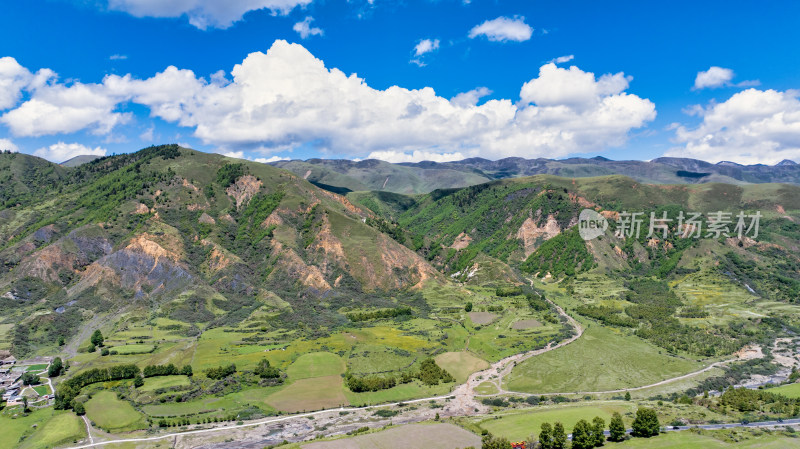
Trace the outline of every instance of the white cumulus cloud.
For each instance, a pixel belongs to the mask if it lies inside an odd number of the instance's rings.
[[[225,156],[238,159],[242,159],[249,160],[262,163],[268,163],[286,160],[290,159],[282,156],[272,156],[268,158],[255,158],[249,157],[245,155],[244,151],[227,151],[222,153]]]
[[[384,151],[413,156],[417,152],[444,155],[459,153],[494,158],[513,156],[530,157],[543,156],[556,157],[578,152],[596,151],[623,144],[631,130],[644,126],[656,116],[654,103],[626,92],[631,78],[621,73],[597,76],[573,66],[566,70],[550,63],[541,67],[538,76],[521,86],[519,100],[493,99],[477,105],[480,99],[491,91],[482,87],[449,99],[439,96],[432,88],[410,89],[394,86],[381,90],[370,87],[364,79],[327,66],[302,46],[277,40],[266,53],[253,52],[231,70],[230,77],[216,73],[209,81],[189,71],[171,67],[144,80],[128,76],[108,75],[99,84],[50,84],[33,90],[31,99],[0,117],[15,135],[33,136],[87,130],[104,134],[129,117],[116,111],[118,106],[129,102],[147,106],[152,116],[192,129],[195,137],[216,148],[255,151],[268,156],[303,144],[357,158]]]
[[[410,62],[416,64],[421,67],[423,67],[427,64],[424,61],[424,55],[436,51],[440,46],[440,41],[437,39],[424,39],[420,40],[414,48],[414,56]]]
[[[75,83],[69,86],[62,84],[44,84],[37,86],[27,86],[32,92],[31,98],[15,109],[8,111],[0,119],[11,131],[16,136],[38,136],[73,132],[89,128],[96,134],[108,134],[115,125],[127,122],[131,114],[114,112],[117,104],[126,98],[111,91],[105,84],[89,84]]]
[[[574,55],[565,55],[563,56],[557,57],[550,61],[554,63],[559,64],[565,63],[573,60],[574,59]]]
[[[107,150],[100,147],[92,148],[76,143],[70,143],[58,142],[58,143],[45,147],[39,149],[34,152],[34,155],[48,160],[52,162],[60,163],[80,155],[87,155],[106,156]]]
[[[110,9],[126,12],[136,17],[172,18],[176,17],[187,16],[190,23],[199,29],[214,28],[226,28],[242,18],[248,12],[262,9],[266,9],[275,14],[286,15],[296,7],[309,5],[312,0],[173,0],[109,0],[108,5]]]
[[[516,16],[512,18],[502,16],[495,19],[486,21],[472,28],[469,33],[469,38],[475,38],[481,36],[485,36],[488,40],[498,42],[513,41],[522,42],[530,39],[533,32],[533,28],[526,24],[523,16]]]
[[[476,106],[480,99],[491,94],[493,92],[486,87],[481,87],[465,92],[460,93],[449,100],[453,104],[462,108],[470,106]]]
[[[438,49],[440,45],[439,39],[423,39],[416,45],[414,49],[415,53],[415,56],[420,56],[427,53],[434,51]]]
[[[697,127],[675,126],[675,140],[683,145],[667,152],[667,156],[690,157],[715,162],[726,160],[742,163],[760,163],[773,164],[785,159],[800,161],[800,91],[761,90],[751,88],[735,94],[725,102],[711,104],[705,108],[693,108],[693,112],[702,116],[703,120]]]
[[[707,70],[698,72],[694,85],[694,89],[713,88],[721,87],[729,84],[735,75],[732,69],[713,66]]]
[[[302,39],[306,39],[310,36],[319,35],[323,35],[323,29],[316,27],[311,27],[311,23],[314,19],[310,16],[307,16],[303,21],[295,23],[292,29],[299,34]]]
[[[279,162],[277,161],[289,160],[289,158],[281,156],[271,156],[273,157],[265,158],[258,158],[252,159],[256,162],[265,163]]]
[[[27,69],[22,66],[13,57],[2,57],[0,60],[0,110],[7,109],[12,107],[17,104],[21,97],[23,89],[31,82],[33,76]]]
[[[731,82],[736,75],[732,69],[715,66],[711,66],[708,70],[698,72],[694,82],[693,90],[698,90],[708,88],[714,88],[734,86],[735,87],[747,87],[760,85],[759,80],[747,80],[735,84]]]
[[[446,162],[462,160],[469,157],[460,152],[450,153],[439,153],[427,151],[414,151],[409,153],[405,153],[396,151],[377,151],[369,154],[366,159],[377,159],[393,163],[431,161],[436,162]]]
[[[0,138],[0,151],[5,151],[18,152],[19,150],[18,146],[11,141],[11,140],[4,138]]]

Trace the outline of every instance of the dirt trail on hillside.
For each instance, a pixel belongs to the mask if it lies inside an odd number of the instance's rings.
[[[444,407],[445,415],[450,416],[461,416],[487,412],[489,408],[476,400],[475,388],[482,383],[487,381],[495,385],[499,393],[495,394],[501,394],[505,391],[502,387],[503,378],[511,372],[516,365],[528,359],[565,346],[575,341],[582,336],[583,330],[582,326],[561,308],[550,300],[546,299],[576,332],[573,336],[556,344],[550,343],[544,348],[513,355],[502,359],[494,363],[488,368],[470,375],[466,382],[455,389],[451,395],[456,397]]]

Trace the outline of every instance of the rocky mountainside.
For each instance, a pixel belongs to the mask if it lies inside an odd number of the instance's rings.
[[[535,276],[559,279],[589,271],[669,278],[682,270],[697,269],[701,259],[706,266],[770,297],[794,301],[800,293],[800,225],[800,187],[786,184],[733,185],[729,184],[665,185],[642,184],[630,178],[615,176],[575,179],[539,175],[535,177],[507,179],[460,189],[438,190],[417,198],[414,203],[387,216],[387,229],[393,229],[411,247],[452,278],[468,281],[484,268],[496,271],[497,264],[505,264]],[[582,209],[592,209],[607,218],[608,228],[600,238],[584,241],[577,229]],[[625,237],[616,236],[620,213],[639,213],[641,233]],[[745,234],[740,240],[736,232],[737,214],[744,212],[748,215],[760,214],[758,236]],[[678,218],[682,211],[687,219],[695,213],[700,213],[700,238],[681,238],[688,222],[681,223]],[[728,213],[727,235],[708,233],[717,211]],[[380,196],[359,197],[362,203],[379,212],[392,208],[380,202]],[[654,221],[654,234],[649,236],[651,212],[660,219],[666,212],[669,222]],[[667,227],[667,237],[663,238],[662,224]]]
[[[98,159],[73,168],[64,168],[24,154],[0,154],[0,163],[6,168],[1,184],[5,205],[0,214],[0,311],[5,321],[23,323],[16,330],[16,352],[23,353],[74,335],[81,322],[89,316],[132,308],[148,308],[164,318],[179,318],[198,327],[243,320],[257,310],[311,326],[330,326],[346,319],[336,311],[350,303],[391,304],[403,290],[412,301],[414,290],[442,277],[419,255],[368,224],[375,214],[338,195],[318,188],[282,169],[168,145],[148,148],[137,153]]]

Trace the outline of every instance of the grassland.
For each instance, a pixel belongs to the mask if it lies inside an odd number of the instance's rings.
[[[33,390],[40,396],[46,395],[51,393],[49,386],[45,385],[40,385],[33,387]]]
[[[712,449],[777,449],[800,448],[800,439],[791,436],[776,434],[770,434],[760,430],[751,431],[747,430],[738,430],[706,432],[699,433],[686,431],[678,432],[671,432],[647,439],[631,439],[625,442],[615,444],[611,447],[623,449],[693,449],[697,448]]]
[[[508,438],[513,441],[523,440],[534,434],[538,433],[543,422],[562,422],[569,432],[577,421],[584,419],[590,421],[596,416],[600,416],[608,423],[613,413],[618,412],[623,415],[636,410],[636,404],[616,401],[612,403],[591,405],[568,405],[545,407],[537,409],[494,416],[488,419],[481,420],[477,423],[480,428],[485,429],[495,435]]]
[[[71,413],[66,412],[56,414],[49,420],[37,431],[23,442],[19,447],[21,449],[36,449],[52,447],[74,442],[84,437],[86,433],[83,421],[78,417]]]
[[[157,417],[175,416],[208,417],[223,417],[247,407],[257,407],[267,412],[275,411],[267,402],[267,398],[272,394],[278,391],[281,387],[267,387],[265,388],[249,388],[220,397],[216,396],[205,396],[195,400],[183,402],[169,402],[162,404],[145,405],[141,408],[148,416]]]
[[[618,400],[614,401],[594,401],[542,406],[531,409],[516,410],[501,412],[492,415],[467,419],[463,422],[470,423],[474,430],[485,429],[496,435],[505,437],[512,440],[522,440],[533,434],[538,434],[543,422],[561,422],[569,432],[578,420],[585,419],[590,422],[595,416],[601,417],[608,424],[613,413],[618,412],[623,416],[626,426],[629,428],[635,416],[636,409],[641,405],[655,409],[662,425],[666,425],[678,418],[691,420],[706,421],[714,419],[722,422],[731,420],[731,418],[715,413],[704,407],[693,405],[680,405],[669,403],[658,404],[650,402],[641,404],[634,402]]]
[[[768,389],[767,391],[785,396],[791,398],[800,398],[800,383],[794,383]]]
[[[293,363],[287,369],[287,375],[292,379],[305,379],[309,378],[333,376],[341,374],[345,371],[345,363],[338,355],[326,352],[315,352],[302,355]]]
[[[56,411],[50,408],[34,411],[26,416],[13,418],[5,413],[0,416],[0,447],[5,448],[18,447],[28,449],[48,448],[57,445],[77,441],[86,435],[82,420],[70,412]]]
[[[593,323],[587,327],[582,337],[567,346],[546,353],[520,363],[507,378],[504,386],[509,390],[533,393],[583,392],[600,391],[643,386],[699,369],[702,365],[696,361],[662,354],[658,348],[638,338]]]
[[[129,402],[118,399],[116,393],[109,391],[100,391],[85,404],[86,414],[89,418],[101,428],[107,431],[114,432],[132,430],[145,428],[144,421],[144,416],[133,408]]]
[[[177,375],[173,376],[167,376],[151,377],[146,379],[144,385],[138,389],[143,392],[159,390],[158,389],[189,385],[190,381],[188,377],[183,375]]]
[[[489,364],[485,361],[466,351],[459,352],[449,352],[438,355],[435,359],[438,365],[450,373],[455,378],[457,383],[462,383],[466,381],[470,374],[488,368]]]
[[[375,392],[354,393],[348,390],[344,392],[351,404],[355,406],[362,406],[378,404],[388,402],[395,402],[409,399],[429,397],[442,395],[448,393],[455,384],[441,384],[434,386],[426,386],[417,381],[406,384],[402,384],[386,390],[382,390]]]
[[[413,448],[426,449],[448,449],[464,447],[479,447],[481,443],[480,437],[468,431],[451,424],[412,424],[365,435],[335,440],[309,443],[300,446],[305,449],[409,449]]]
[[[47,369],[48,368],[48,364],[34,364],[36,365],[31,365],[27,366],[26,371],[29,372],[40,372]]]
[[[349,402],[344,393],[343,379],[339,374],[330,376],[302,379],[295,381],[281,390],[269,396],[266,401],[275,409],[286,412],[295,412],[310,411],[349,405]]]
[[[120,355],[139,354],[151,353],[154,349],[154,345],[142,344],[140,345],[126,345],[113,347],[112,349],[117,351]]]
[[[6,350],[10,349],[11,343],[11,331],[15,325],[11,324],[0,324],[0,350]]]

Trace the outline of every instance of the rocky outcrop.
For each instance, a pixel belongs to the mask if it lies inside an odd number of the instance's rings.
[[[546,219],[544,224],[540,226],[533,218],[529,217],[523,222],[516,235],[516,238],[522,240],[525,259],[536,250],[541,241],[547,240],[561,234],[561,228],[552,213]]]
[[[229,186],[226,190],[227,195],[228,195],[234,199],[237,209],[244,205],[246,205],[253,196],[259,191],[263,184],[259,179],[251,175],[244,175],[237,179],[236,182]]]

